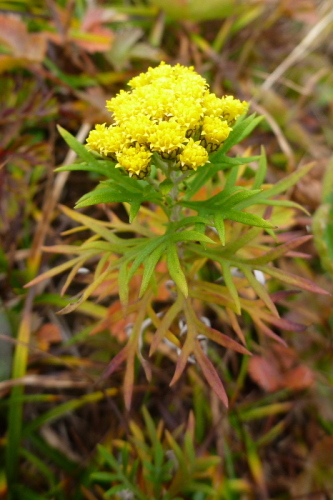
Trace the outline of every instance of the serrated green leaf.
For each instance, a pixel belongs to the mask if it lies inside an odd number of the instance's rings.
[[[56,126],[60,134],[66,142],[71,149],[83,160],[88,164],[94,165],[98,169],[98,161],[75,137],[66,130],[59,125]]]
[[[237,209],[243,209],[248,207],[259,202],[273,197],[284,192],[288,189],[293,186],[305,175],[309,172],[314,165],[314,163],[310,163],[297,170],[290,175],[275,184],[270,188],[259,193],[251,200],[245,200],[237,205]]]
[[[222,205],[223,209],[227,209],[232,208],[236,206],[241,202],[245,200],[248,200],[255,197],[256,195],[262,191],[263,190],[251,190],[245,189],[247,190],[242,190],[231,195]]]
[[[191,217],[186,217],[180,221],[174,222],[169,223],[168,227],[174,232],[175,232],[182,227],[192,225],[194,225],[198,223],[209,225],[210,222],[208,218],[206,218],[198,216],[189,216]]]
[[[142,199],[142,195],[134,193],[115,187],[114,189],[110,188],[98,188],[94,191],[86,194],[81,197],[75,206],[76,209],[96,204],[103,203],[112,203],[125,202],[132,203],[134,202],[140,205]]]
[[[250,213],[244,212],[237,210],[230,209],[226,211],[222,210],[222,214],[224,219],[234,220],[234,221],[251,226],[261,227],[262,228],[274,228],[275,226],[270,222],[265,220],[260,217]]]
[[[130,205],[129,222],[132,223],[137,215],[140,209],[141,205],[141,201],[140,201],[136,200],[138,201],[133,201]]]
[[[71,171],[90,171],[106,177],[108,177],[109,171],[109,169],[105,166],[105,162],[103,161],[98,161],[98,164],[77,163],[56,168],[54,171],[56,172]],[[112,164],[110,161],[110,166],[112,166]]]
[[[186,298],[188,295],[188,288],[186,279],[183,271],[181,267],[177,250],[177,246],[170,244],[167,249],[167,265],[170,275],[172,279],[183,294]]]
[[[134,274],[139,267],[147,258],[158,246],[163,244],[167,239],[167,235],[162,235],[164,236],[157,237],[154,239],[150,241],[148,240],[146,245],[145,246],[141,246],[139,250],[137,251],[139,252],[132,264],[128,277],[128,281],[129,280],[134,276]]]
[[[297,203],[289,200],[255,200],[254,204],[272,206],[282,207],[293,208],[301,211],[307,215],[310,215],[309,211],[304,207]]]
[[[190,200],[193,196],[200,188],[206,184],[208,180],[212,178],[218,172],[236,166],[238,166],[249,163],[253,161],[257,161],[260,157],[260,156],[247,157],[243,158],[237,158],[239,157],[232,158],[228,157],[223,154],[216,162],[211,158],[212,165],[208,168],[204,167],[198,170],[196,174],[193,176],[193,180],[189,183],[189,187],[186,192],[184,196],[184,200]]]
[[[139,297],[141,298],[146,291],[156,266],[160,259],[166,246],[162,244],[155,249],[147,259],[144,265],[144,271],[140,290]]]
[[[214,224],[219,236],[222,246],[225,246],[225,228],[223,216],[219,214],[216,214],[214,217]]]
[[[217,243],[207,236],[197,231],[191,230],[186,230],[181,232],[170,235],[168,239],[172,243],[184,241],[198,241],[206,243],[216,244]]]

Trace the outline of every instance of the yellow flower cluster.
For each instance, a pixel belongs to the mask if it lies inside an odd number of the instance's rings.
[[[174,160],[173,164],[183,170],[195,170],[208,162],[208,153],[216,151],[227,138],[236,119],[247,111],[247,103],[239,101],[231,96],[218,97],[209,91],[206,81],[190,67],[168,65],[162,62],[158,67],[152,68],[132,79],[129,83],[131,90],[127,92],[123,91],[107,102],[107,108],[113,115],[114,124],[110,126],[99,125],[89,134],[86,147],[118,162],[116,167],[123,167],[129,175],[138,178],[143,178],[149,173],[152,154],[156,152],[165,160]]]

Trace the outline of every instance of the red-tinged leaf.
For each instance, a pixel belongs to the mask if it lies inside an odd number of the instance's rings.
[[[290,296],[301,293],[299,290],[281,290],[270,294],[271,298],[275,304],[285,299]]]
[[[198,340],[195,340],[195,352],[196,359],[207,381],[211,387],[223,403],[228,409],[228,398],[221,380],[209,358],[205,354],[202,349]]]
[[[314,373],[307,367],[299,364],[296,354],[292,349],[279,345],[275,344],[272,349],[266,352],[264,357],[258,356],[252,357],[249,362],[249,374],[255,382],[269,392],[273,392],[277,390],[287,388],[293,390],[301,390],[309,388],[314,382]]]
[[[260,270],[268,275],[292,286],[296,286],[297,287],[311,292],[320,294],[325,295],[330,295],[330,293],[309,280],[285,271],[276,268],[265,266],[256,266],[256,269]]]
[[[310,235],[307,235],[297,238],[293,239],[273,249],[259,257],[254,259],[249,260],[248,263],[253,264],[258,264],[263,265],[268,263],[288,253],[292,249],[297,247],[306,242],[314,236]]]
[[[269,294],[267,290],[256,278],[252,273],[251,269],[245,265],[239,267],[244,274],[249,283],[258,296],[264,303],[269,310],[277,317],[279,317],[279,314],[274,303],[271,299]]]
[[[1,28],[0,33],[0,42],[6,45],[11,49],[12,53],[18,60],[34,62],[42,62],[46,53],[47,46],[46,33],[28,33],[27,24],[17,17],[16,16],[1,14],[0,17],[0,24]]]
[[[257,318],[253,318],[254,323],[255,323],[262,332],[263,333],[269,337],[275,340],[284,346],[287,346],[286,342],[279,336],[274,332],[265,324],[259,319]]]
[[[149,361],[146,360],[139,349],[138,348],[137,353],[138,357],[143,368],[147,379],[150,383],[152,379],[152,370]]]
[[[124,398],[125,406],[128,411],[130,410],[132,398],[134,382],[134,374],[135,356],[135,352],[132,348],[127,356],[126,369],[124,379],[123,389],[124,393]]]
[[[249,351],[244,347],[226,335],[222,333],[215,329],[209,327],[203,323],[199,320],[197,320],[197,325],[200,332],[206,336],[211,340],[228,349],[233,350],[242,354],[252,355],[250,351]]]
[[[293,390],[303,390],[308,388],[313,385],[315,380],[313,372],[309,368],[305,366],[299,366],[286,373],[283,381],[285,386]]]
[[[260,317],[264,320],[283,330],[285,330],[300,333],[306,330],[307,326],[307,325],[302,324],[293,322],[289,320],[287,320],[283,318],[277,318],[264,312],[265,311],[260,311]]]
[[[176,383],[179,379],[183,372],[187,364],[188,358],[191,354],[193,352],[194,346],[194,342],[190,342],[187,337],[186,341],[182,349],[178,359],[173,377],[170,383],[170,387]]]
[[[246,342],[245,339],[242,329],[241,329],[235,314],[231,309],[227,308],[226,309],[226,310],[231,326],[243,344],[245,345]]]
[[[259,356],[254,356],[249,360],[248,370],[250,377],[261,387],[268,392],[274,392],[278,390],[280,386],[281,381],[281,377],[278,369],[272,361],[266,358]]]
[[[108,366],[104,372],[102,376],[103,379],[110,377],[119,367],[127,358],[129,350],[129,344],[127,344],[111,361]]]
[[[82,257],[82,255],[53,268],[38,276],[25,285],[24,284],[24,288],[27,288],[35,285],[47,279],[49,279],[56,275],[61,273],[66,270],[73,267],[77,262],[81,261]]]

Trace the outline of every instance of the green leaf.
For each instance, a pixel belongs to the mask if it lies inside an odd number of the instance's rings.
[[[129,485],[119,484],[121,485],[116,485],[106,491],[104,494],[105,497],[113,497],[114,494],[122,492],[129,489],[128,486]]]
[[[246,189],[245,191],[244,189],[231,195],[222,205],[223,209],[227,209],[232,208],[236,206],[241,202],[245,200],[248,200],[255,197],[256,195],[262,191],[263,190],[250,190]]]
[[[155,249],[147,259],[147,260],[144,264],[144,271],[139,295],[140,299],[146,291],[156,266],[160,259],[166,246],[162,244]]]
[[[66,142],[71,149],[84,161],[88,164],[94,165],[97,169],[99,168],[98,161],[75,137],[59,125],[56,126],[60,134]]]
[[[223,190],[228,192],[232,187],[234,187],[237,181],[238,176],[239,168],[240,167],[236,166],[229,171],[227,175],[227,179],[226,183]]]
[[[248,200],[245,200],[237,205],[237,209],[243,209],[258,202],[262,201],[275,196],[284,192],[288,189],[293,186],[305,175],[312,169],[315,163],[310,163],[297,170],[290,175],[275,184],[270,188],[259,193],[252,199]]]
[[[176,243],[176,242],[187,241],[198,241],[206,243],[216,244],[217,243],[207,236],[197,231],[191,230],[186,230],[181,232],[173,234],[168,238],[169,242]]]
[[[167,179],[165,179],[160,185],[159,183],[159,187],[161,191],[161,192],[163,195],[167,195],[171,190],[174,186],[174,184],[171,180]]]
[[[207,181],[216,175],[217,172],[233,167],[249,163],[253,161],[256,161],[261,157],[257,156],[241,158],[236,157],[232,158],[222,155],[216,163],[213,159],[211,166],[200,169],[197,172],[193,177],[193,181],[189,182],[189,187],[184,196],[184,199],[187,200],[191,199],[196,192],[203,186],[207,183]]]
[[[183,218],[179,221],[175,222],[170,222],[168,225],[168,232],[175,232],[182,227],[192,225],[194,225],[198,223],[209,225],[210,222],[208,218],[206,218],[198,216],[191,216]]]
[[[172,279],[183,294],[186,298],[188,295],[188,288],[186,279],[183,271],[181,267],[179,259],[176,245],[169,245],[167,249],[167,265],[170,275]]]
[[[235,304],[237,314],[241,314],[241,306],[239,297],[237,289],[233,280],[232,275],[230,269],[230,264],[226,262],[222,262],[222,269],[224,281],[227,288]]]
[[[141,206],[141,201],[137,200],[132,202],[130,208],[129,218],[129,222],[132,223],[137,215]]]
[[[121,189],[118,185],[113,188],[98,188],[92,192],[86,194],[81,197],[75,206],[76,209],[96,204],[103,203],[113,203],[126,202],[130,203],[135,202],[140,204],[142,200],[142,195]]]
[[[139,267],[156,248],[160,245],[164,244],[167,240],[167,236],[163,235],[152,240],[148,240],[146,245],[142,247],[142,245],[138,251],[139,252],[132,265],[130,271],[128,275],[128,281],[134,276],[134,274]]]
[[[220,214],[216,214],[214,217],[214,224],[219,236],[222,246],[225,246],[225,228],[223,216]]]
[[[265,220],[260,217],[253,214],[232,209],[225,211],[223,209],[222,214],[224,219],[234,220],[234,221],[251,226],[254,226],[264,228],[274,228],[275,226],[270,222]]]
[[[231,149],[235,145],[239,143],[250,134],[259,123],[263,120],[263,116],[256,117],[256,114],[253,114],[248,117],[242,120],[237,122],[233,128],[233,130],[220,149],[215,154],[211,156],[211,161],[214,163],[218,162],[220,157],[221,157]]]
[[[267,171],[267,160],[265,150],[265,149],[262,145],[261,150],[261,155],[255,177],[253,187],[253,189],[259,189],[263,183],[265,179]]]
[[[55,169],[55,172],[70,171],[90,171],[106,177],[110,176],[109,175],[109,169],[106,165],[106,161],[98,161],[97,164],[77,163],[69,165],[62,166]],[[110,166],[114,165],[110,161]]]

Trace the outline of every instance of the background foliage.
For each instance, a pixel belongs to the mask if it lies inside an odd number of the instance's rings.
[[[332,296],[303,291],[289,296],[273,279],[268,284],[284,324],[274,324],[272,333],[287,342],[286,346],[259,335],[254,314],[246,313],[238,327],[234,315],[222,315],[217,308],[209,313],[213,326],[223,324],[225,334],[235,339],[233,329],[246,339],[252,358],[210,343],[207,350],[227,388],[231,403],[228,413],[192,363],[174,387],[169,387],[177,354],[167,343],[155,356],[151,385],[138,363],[134,363],[135,384],[130,414],[123,405],[121,369],[104,381],[100,376],[126,342],[126,331],[133,321],[130,307],[125,319],[117,297],[118,283],[111,280],[66,317],[55,313],[68,305],[68,297],[77,295],[102,267],[95,255],[85,266],[78,258],[78,273],[70,284],[65,273],[57,276],[51,271],[61,264],[63,271],[70,268],[67,255],[42,251],[43,246],[82,244],[92,234],[78,229],[77,222],[102,227],[111,219],[123,233],[129,232],[127,210],[120,204],[101,204],[72,212],[77,199],[95,187],[101,178],[95,173],[54,171],[55,167],[73,164],[75,159],[55,127],[58,123],[82,142],[94,124],[109,121],[104,102],[124,87],[128,79],[163,59],[170,63],[192,64],[205,76],[216,94],[232,93],[240,99],[251,100],[251,110],[265,117],[251,135],[233,150],[236,156],[259,156],[261,143],[266,148],[268,163],[260,181],[275,185],[313,160],[316,164],[287,194],[286,201],[301,203],[311,215],[289,208],[280,212],[279,225],[286,234],[279,243],[302,237],[303,246],[274,261],[281,272],[299,275],[332,293],[333,220],[332,123],[333,115],[332,16],[331,1],[266,1],[236,2],[232,0],[183,3],[178,1],[116,2],[4,0],[0,2],[0,128],[0,378],[0,493],[13,499],[80,499],[123,498],[190,499],[307,498],[326,499],[332,496],[333,397],[332,392]],[[27,290],[24,285],[42,272],[49,272],[49,279]],[[159,321],[152,312],[145,334],[148,344]],[[197,203],[212,195],[209,185],[200,187]],[[241,167],[245,182],[250,181],[255,163]],[[288,324],[307,324],[307,330],[290,334]],[[130,284],[129,300],[138,292],[142,278]],[[215,267],[205,268],[205,280],[214,282]],[[252,247],[261,251],[269,235]],[[168,291],[161,289],[158,299],[163,304]],[[148,206],[142,217],[154,217]],[[245,300],[255,299],[249,288]],[[157,216],[155,230],[158,236],[159,221]]]

